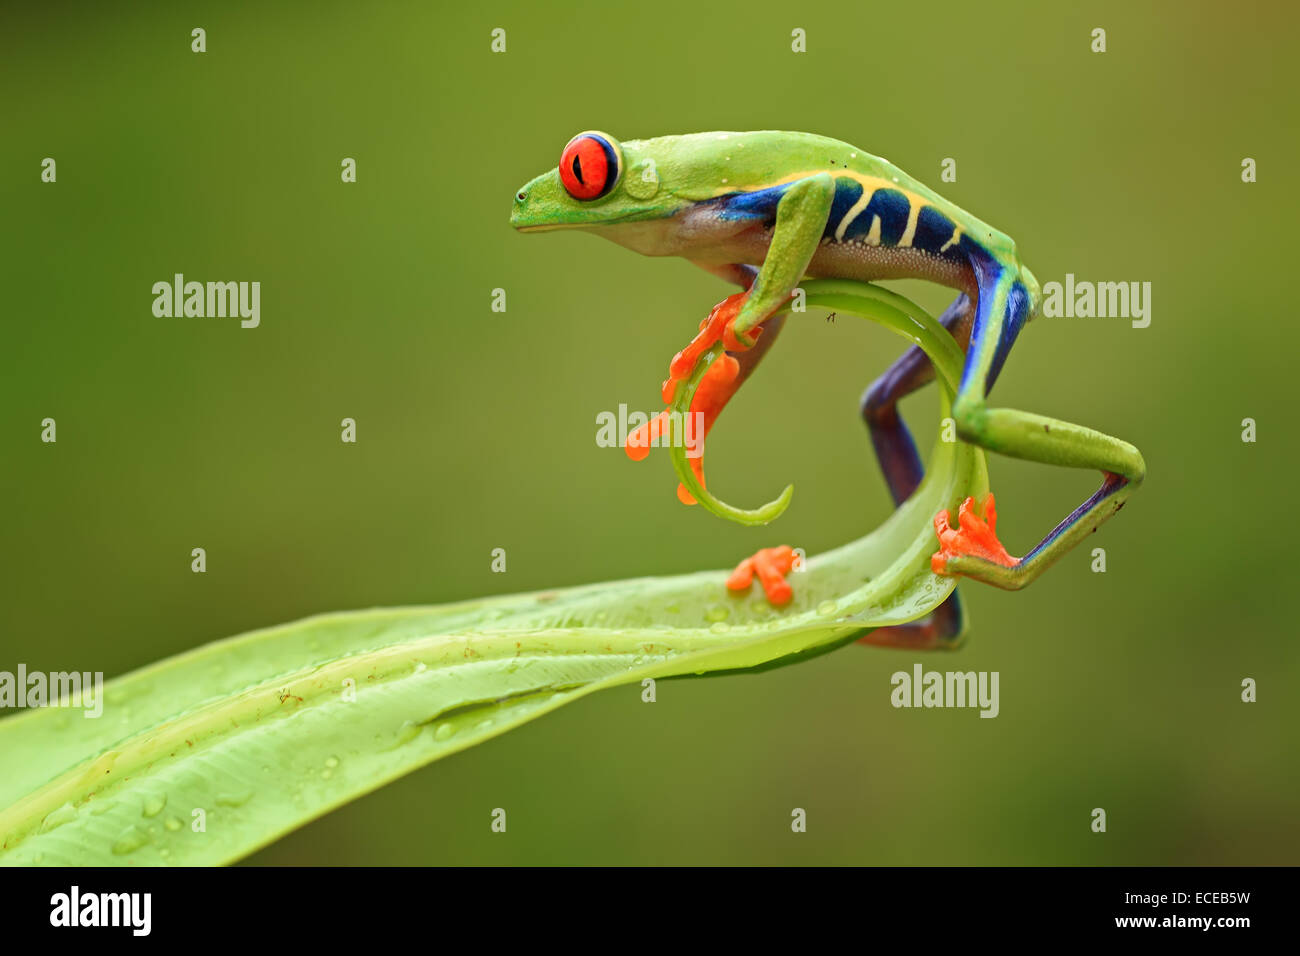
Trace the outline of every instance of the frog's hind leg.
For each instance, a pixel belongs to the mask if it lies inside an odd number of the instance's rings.
[[[861,404],[861,414],[870,432],[872,443],[895,504],[902,504],[918,487],[923,477],[923,466],[910,432],[898,412],[897,402],[935,379],[933,364],[921,348],[913,346],[865,391]],[[879,628],[860,639],[860,643],[908,649],[945,649],[955,647],[965,634],[966,618],[958,590],[954,592],[925,619],[907,624]],[[968,340],[975,311],[969,297],[963,294],[956,299],[941,316],[940,322],[964,349]]]
[[[931,560],[936,573],[960,575],[1008,589],[1021,589],[1119,510],[1145,477],[1145,462],[1133,445],[1089,428],[1013,409],[987,407],[986,395],[1013,342],[1035,307],[1030,288],[1036,285],[1031,278],[989,258],[975,258],[974,264],[979,290],[979,301],[961,383],[952,410],[960,438],[982,448],[1020,459],[1073,468],[1094,468],[1102,472],[1102,486],[1021,559],[1011,558],[996,540],[991,494],[985,504],[985,520],[974,516],[970,499],[961,508],[960,529],[951,528],[946,510],[935,517],[941,547]]]
[[[914,345],[864,392],[860,407],[861,415],[869,430],[874,449],[895,504],[902,504],[913,493],[923,477],[922,463],[909,429],[898,414],[897,402],[935,379],[934,367],[925,352]],[[963,351],[969,339],[974,310],[969,297],[963,294],[948,307],[940,318],[940,322],[953,336]]]

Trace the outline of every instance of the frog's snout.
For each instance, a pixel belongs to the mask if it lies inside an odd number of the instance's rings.
[[[521,217],[526,206],[528,195],[528,186],[523,186],[515,194],[510,220],[511,225],[517,228],[520,224]]]
[[[514,194],[510,223],[513,228],[521,232],[542,231],[560,228],[573,223],[575,216],[569,206],[571,202],[560,186],[558,174],[551,172],[521,185]]]

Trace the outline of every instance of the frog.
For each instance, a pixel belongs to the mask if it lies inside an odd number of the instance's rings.
[[[793,131],[706,132],[622,141],[600,130],[586,130],[567,140],[557,165],[517,189],[509,223],[520,233],[568,230],[590,232],[647,257],[679,256],[741,289],[716,305],[694,339],[673,358],[664,387],[665,401],[685,382],[698,358],[720,342],[726,350],[703,380],[699,398],[707,428],[772,347],[805,280],[823,278],[872,282],[920,278],[958,293],[939,321],[965,353],[964,366],[950,413],[957,439],[1011,458],[1101,472],[1101,486],[1021,557],[1012,556],[998,537],[996,501],[990,490],[981,503],[968,496],[959,506],[955,525],[947,509],[933,516],[937,547],[930,563],[935,574],[964,578],[1009,590],[1024,588],[1118,512],[1146,478],[1145,460],[1134,445],[1091,428],[1027,411],[990,405],[988,397],[1023,329],[1042,307],[1042,289],[1011,238],[880,157],[828,136]],[[910,498],[925,474],[920,455],[898,408],[899,401],[935,380],[934,366],[920,347],[912,346],[863,392],[859,410],[895,506]],[[788,604],[797,550],[785,545],[760,550],[740,563],[726,585],[741,593],[758,580],[772,606]],[[940,645],[961,629],[962,613],[956,590],[924,620],[892,629],[896,646]],[[679,487],[681,500],[691,504],[691,493]],[[702,482],[702,463],[691,462]],[[654,426],[639,436],[642,447]]]

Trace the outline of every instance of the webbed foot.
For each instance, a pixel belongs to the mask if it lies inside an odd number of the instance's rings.
[[[761,549],[752,556],[740,562],[727,581],[727,588],[735,593],[750,589],[753,579],[757,575],[769,603],[778,607],[789,603],[793,596],[793,590],[785,576],[793,570],[794,554],[792,547],[784,545],[778,547]]]
[[[695,454],[688,456],[691,467],[702,487],[705,483],[703,472],[703,441],[716,420],[741,384],[739,363],[733,356],[723,353],[710,365],[693,396],[690,408],[691,422],[682,425],[696,445]],[[719,302],[701,324],[699,332],[687,346],[676,354],[670,363],[669,376],[662,384],[662,400],[671,404],[679,383],[689,378],[701,355],[721,340],[728,349],[734,346],[728,330],[744,303],[747,293],[736,293]],[[628,435],[625,450],[633,460],[643,460],[651,447],[658,443],[670,426],[670,412],[663,411]],[[677,491],[679,500],[688,505],[697,504],[694,497],[680,482]]]
[[[951,528],[949,511],[945,508],[935,516],[934,525],[941,549],[931,556],[932,571],[937,574],[959,575],[966,574],[978,577],[977,564],[966,559],[977,559],[1008,568],[1018,565],[1021,559],[1011,556],[996,536],[996,512],[994,495],[990,492],[985,496],[983,508],[985,516],[981,518],[974,512],[974,499],[968,496],[958,509],[958,529]]]
[[[728,350],[742,351],[754,343],[745,344],[737,341],[731,331],[731,327],[748,297],[748,291],[730,295],[718,303],[700,325],[700,330],[688,345],[676,354],[670,363],[669,377],[663,384],[663,398],[665,402],[670,402],[677,383],[688,378],[701,355],[720,340]]]

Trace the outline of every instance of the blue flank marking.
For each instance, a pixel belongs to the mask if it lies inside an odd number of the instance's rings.
[[[906,229],[910,211],[910,203],[902,192],[891,189],[878,189],[873,195],[867,207],[850,226],[847,235],[864,236],[869,232],[875,215],[881,219],[880,245],[885,246],[896,246]]]
[[[839,224],[851,208],[862,196],[863,186],[858,182],[848,178],[837,178],[835,185],[835,194],[826,226],[823,233],[824,238],[833,237]]]
[[[719,204],[718,217],[727,220],[758,219],[774,219],[779,201],[791,184],[783,184],[751,192],[743,192],[721,197],[713,201]]]
[[[917,227],[912,242],[912,247],[937,255],[941,254],[940,250],[951,238],[956,225],[951,220],[932,206],[924,206],[918,217]],[[947,257],[959,255],[959,243],[950,246],[943,255]]]

